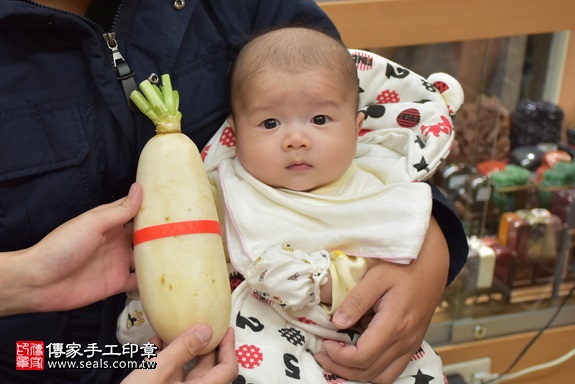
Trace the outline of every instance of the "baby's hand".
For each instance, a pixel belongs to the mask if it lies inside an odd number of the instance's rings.
[[[246,272],[245,277],[252,290],[264,300],[269,300],[278,304],[282,307],[294,310],[299,310],[306,306],[316,305],[320,303],[322,282],[324,283],[329,269],[330,259],[329,252],[324,250],[309,253],[285,243],[268,250],[255,260]]]
[[[321,303],[329,305],[333,304],[332,303],[332,281],[330,272],[328,270],[326,275],[327,279],[326,283],[320,286],[320,299]]]

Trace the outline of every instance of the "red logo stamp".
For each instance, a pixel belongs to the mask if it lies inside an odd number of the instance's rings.
[[[44,341],[16,341],[16,370],[44,370]]]

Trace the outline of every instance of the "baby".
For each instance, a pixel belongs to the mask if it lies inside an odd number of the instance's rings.
[[[240,372],[236,383],[280,383],[295,379],[305,383],[340,383],[342,379],[322,369],[313,357],[326,339],[354,345],[362,329],[340,331],[331,324],[330,317],[346,295],[375,263],[390,262],[407,264],[416,257],[423,243],[430,219],[432,201],[429,185],[415,182],[427,178],[447,154],[453,138],[450,117],[459,106],[450,108],[433,85],[407,70],[363,51],[348,51],[339,41],[312,29],[293,27],[274,30],[253,38],[240,52],[231,73],[231,117],[202,153],[216,194],[230,262],[234,269],[231,326],[235,328],[236,350]],[[444,383],[441,360],[428,344],[424,343],[397,382],[411,383],[418,376],[430,383]],[[410,101],[401,103],[399,93],[374,91],[383,98],[382,104],[362,104],[360,97],[371,97],[373,87],[358,80],[358,73],[375,67],[372,83],[381,84],[380,74],[415,86],[405,79],[413,75],[419,89],[405,88]],[[364,128],[364,120],[373,123]],[[425,139],[430,134],[437,139]]]

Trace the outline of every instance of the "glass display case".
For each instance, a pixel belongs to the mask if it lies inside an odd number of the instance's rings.
[[[450,199],[463,222],[470,243],[470,254],[465,268],[447,290],[444,301],[437,310],[429,337],[437,343],[458,342],[534,329],[540,326],[544,315],[555,308],[558,300],[568,295],[575,282],[574,213],[570,212],[575,205],[575,143],[562,136],[565,113],[552,94],[557,85],[549,74],[559,71],[552,55],[564,49],[565,33],[549,33],[402,47],[374,48],[370,49],[403,65],[426,77],[437,71],[450,73],[460,81],[467,99],[454,119],[456,142],[447,160],[435,174],[433,181]],[[566,305],[554,325],[575,322],[574,310]],[[520,318],[521,328],[514,317]],[[575,303],[574,297],[567,304]]]
[[[465,102],[454,119],[456,142],[447,160],[435,174],[433,181],[451,200],[464,225],[470,244],[469,258],[465,268],[448,288],[429,329],[427,339],[434,346],[471,342],[575,324],[575,123],[575,32],[575,3],[570,0],[498,0],[438,0],[430,2],[421,0],[318,1],[338,26],[348,47],[368,50],[386,57],[426,77],[435,72],[447,72],[459,80],[465,92]],[[569,334],[568,349],[575,348],[575,332]]]

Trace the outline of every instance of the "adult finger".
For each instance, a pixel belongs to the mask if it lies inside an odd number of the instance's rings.
[[[194,369],[187,375],[186,383],[201,384],[199,383],[212,384],[225,384],[230,383],[236,379],[238,374],[238,364],[234,347],[235,345],[234,332],[232,328],[228,329],[218,348],[218,364],[214,366],[214,355],[210,354],[198,357],[198,363]]]
[[[380,354],[374,359],[357,359],[357,356],[364,355],[362,351],[353,346],[343,346],[336,342],[324,342],[322,345],[323,351],[314,355],[317,362],[327,371],[335,374],[346,379],[365,382],[369,382],[374,384],[394,382],[405,368],[413,354],[409,352],[399,355],[395,342],[390,346],[389,353],[385,352]]]
[[[126,377],[121,384],[137,384],[142,383],[171,384],[182,378],[184,364],[196,356],[197,352],[203,349],[209,342],[213,334],[212,330],[208,325],[200,324],[192,327],[188,329],[181,334],[163,350],[157,353],[157,356],[151,359],[156,364],[155,369],[151,370],[147,369],[143,370],[141,369],[135,370]],[[156,341],[157,345],[163,343]]]
[[[129,292],[136,291],[138,288],[137,277],[135,273],[128,271],[129,274],[127,278],[124,287],[117,293],[124,292]]]
[[[122,225],[130,221],[137,213],[141,205],[143,194],[143,190],[140,184],[134,183],[131,187],[127,196],[111,203],[99,206],[87,212],[89,214],[96,215],[98,219],[98,222],[104,230],[115,225]]]
[[[210,326],[205,324],[199,324],[188,329],[181,334],[167,346],[153,359],[157,364],[156,369],[162,369],[166,367],[171,370],[177,367],[181,367],[195,357],[201,350],[205,348],[213,336],[213,332]]]
[[[373,376],[369,379],[372,384],[385,384],[394,382],[398,379],[401,374],[405,369],[407,365],[413,356],[413,354],[409,353],[396,359],[386,366],[382,371],[379,366],[370,367],[368,370],[370,376]]]
[[[214,350],[206,354],[197,357],[197,362],[193,368],[186,377],[186,381],[203,377],[207,372],[215,366],[216,362],[216,351]]]
[[[382,280],[378,277],[377,273],[371,272],[382,266],[374,266],[366,272],[365,276],[347,296],[336,311],[332,319],[332,323],[337,327],[341,329],[349,328],[360,320],[377,302],[385,293],[389,289]]]

